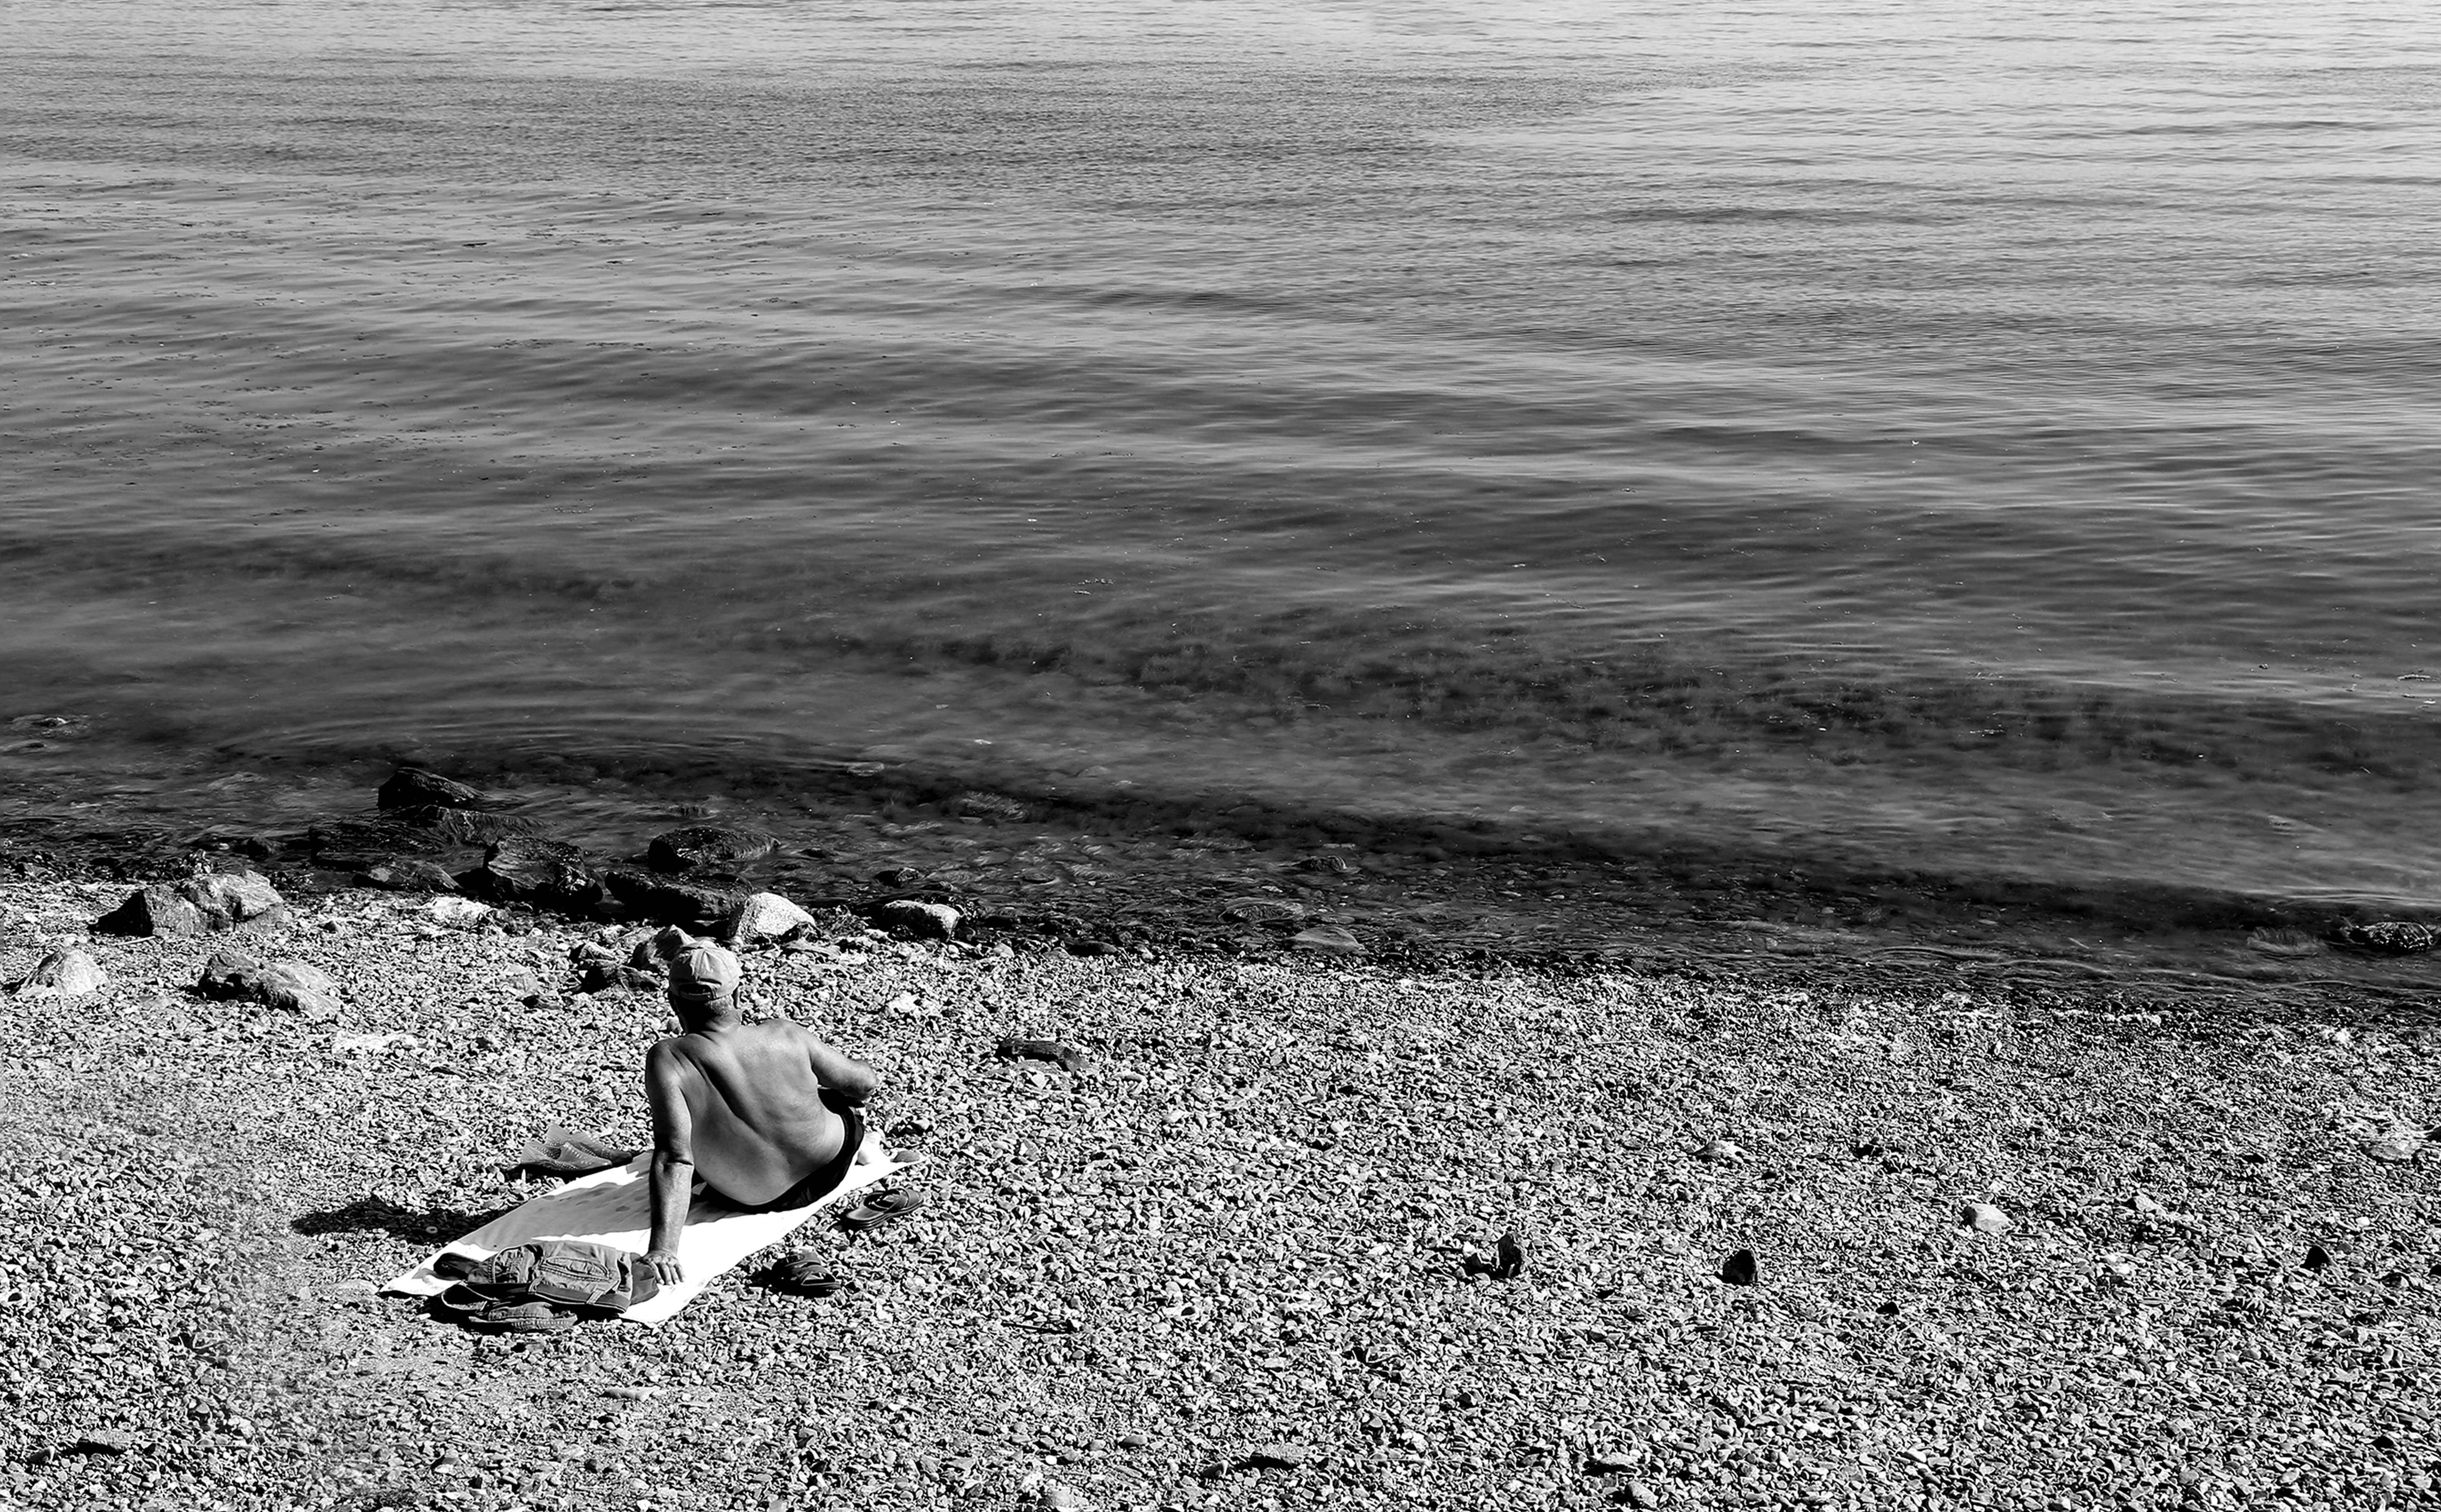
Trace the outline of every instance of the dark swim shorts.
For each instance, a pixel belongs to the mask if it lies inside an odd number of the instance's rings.
[[[767,1202],[752,1204],[739,1203],[714,1189],[722,1198],[745,1213],[769,1213],[808,1206],[830,1195],[847,1177],[864,1142],[865,1125],[861,1112],[853,1106],[824,1100],[839,1115],[843,1125],[842,1143],[837,1155],[782,1194]]]

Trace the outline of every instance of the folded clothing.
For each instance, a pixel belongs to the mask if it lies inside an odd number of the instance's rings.
[[[463,1318],[518,1331],[533,1331],[522,1325],[549,1315],[616,1317],[632,1305],[651,1299],[660,1289],[658,1273],[638,1255],[602,1243],[570,1239],[548,1239],[520,1245],[483,1257],[445,1251],[432,1261],[432,1273],[454,1283],[435,1300],[437,1306]]]
[[[505,1168],[509,1174],[529,1174],[571,1179],[627,1164],[641,1152],[576,1132],[553,1125],[542,1136],[528,1138],[516,1161]]]

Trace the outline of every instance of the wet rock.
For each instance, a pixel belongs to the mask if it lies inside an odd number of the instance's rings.
[[[541,827],[533,821],[517,817],[465,809],[430,807],[398,811],[395,817],[423,834],[422,847],[487,845],[503,840],[539,836]]]
[[[1018,822],[1023,821],[1031,817],[1031,811],[1022,801],[999,794],[981,792],[968,792],[960,796],[956,803],[961,814]]]
[[[1750,1249],[1743,1249],[1729,1254],[1719,1264],[1718,1274],[1721,1280],[1732,1286],[1753,1286],[1759,1281],[1759,1266],[1755,1252]]]
[[[497,903],[515,903],[570,912],[588,912],[606,896],[602,876],[590,858],[573,845],[521,837],[500,841],[488,847],[483,864],[457,878],[461,889],[472,896]]]
[[[422,859],[397,858],[365,869],[357,877],[359,884],[384,891],[455,893],[458,890],[457,880],[447,870],[437,863]]]
[[[1082,958],[1093,958],[1124,955],[1124,947],[1112,942],[1084,938],[1075,938],[1064,942],[1064,947],[1069,954]]]
[[[812,915],[779,893],[765,891],[750,895],[722,924],[721,936],[743,945],[785,939],[814,926]]]
[[[71,948],[50,952],[13,988],[16,996],[28,999],[64,999],[81,996],[97,991],[107,983],[106,976],[89,954]]]
[[[156,884],[138,890],[91,927],[98,932],[136,936],[190,936],[274,922],[285,914],[284,901],[268,880],[252,872],[202,875],[175,884]]]
[[[383,811],[427,808],[449,809],[474,809],[485,806],[486,800],[477,789],[427,769],[410,766],[398,768],[377,790],[376,806]]]
[[[2329,948],[2324,943],[2301,930],[2291,929],[2259,929],[2250,933],[2245,942],[2248,948],[2257,953],[2277,958],[2302,958],[2326,954]]]
[[[1359,870],[1355,862],[1346,855],[1333,853],[1306,856],[1297,863],[1298,870],[1310,873],[1317,873],[1346,876],[1355,874]]]
[[[295,962],[265,963],[243,951],[224,948],[211,956],[195,988],[205,998],[219,1000],[253,1001],[280,1011],[296,1013],[311,1023],[338,1017],[340,1008],[335,982],[316,968]]]
[[[2441,927],[2416,922],[2393,920],[2363,922],[2351,921],[2341,923],[2333,932],[2342,943],[2365,950],[2385,954],[2404,954],[2429,951],[2441,942]]]
[[[1307,911],[1302,905],[1277,898],[1247,896],[1226,899],[1221,906],[1223,917],[1234,922],[1260,924],[1284,924],[1304,920]]]
[[[765,832],[721,825],[697,825],[678,828],[654,837],[648,845],[647,865],[658,871],[676,874],[707,868],[718,868],[768,855],[779,846],[776,837]]]
[[[1289,943],[1290,949],[1345,957],[1355,957],[1365,955],[1365,945],[1346,929],[1330,925],[1318,925],[1308,928],[1293,937]]]
[[[616,871],[607,874],[606,883],[621,912],[628,918],[706,933],[714,932],[743,903],[745,894],[733,890],[657,877],[639,873]]]
[[[873,919],[883,927],[912,938],[948,940],[954,937],[961,922],[960,912],[949,905],[897,899],[879,904],[872,911]]]
[[[1992,1204],[1981,1202],[1968,1202],[1961,1208],[1960,1220],[1965,1226],[1986,1234],[2000,1234],[2014,1227],[2014,1221],[1999,1208]]]

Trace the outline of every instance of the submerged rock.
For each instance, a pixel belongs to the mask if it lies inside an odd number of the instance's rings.
[[[2441,927],[2411,921],[2389,920],[2367,922],[2347,921],[2338,926],[2334,933],[2342,943],[2378,953],[2398,954],[2417,953],[2432,950],[2441,942]]]
[[[272,922],[285,915],[284,900],[267,879],[252,872],[202,875],[173,884],[155,884],[138,890],[91,927],[98,932],[135,936],[190,936]]]
[[[673,830],[652,838],[647,850],[647,864],[657,871],[677,873],[729,865],[768,855],[778,847],[778,838],[765,832],[719,825],[695,825]]]
[[[424,807],[398,811],[396,819],[424,832],[427,845],[435,842],[456,846],[486,845],[513,838],[539,836],[540,826],[531,820],[512,816],[460,808]]]
[[[399,768],[377,789],[376,806],[383,811],[421,809],[479,809],[487,804],[482,794],[468,785],[425,768],[411,766]]]
[[[316,968],[296,962],[265,963],[242,950],[223,949],[212,955],[195,987],[199,995],[210,999],[253,1001],[278,1010],[296,1013],[309,1021],[326,1021],[339,1016],[340,1008],[335,982]]]
[[[86,995],[107,985],[107,978],[94,960],[82,951],[71,948],[53,951],[44,957],[27,977],[14,986],[16,997],[37,999],[63,999]]]

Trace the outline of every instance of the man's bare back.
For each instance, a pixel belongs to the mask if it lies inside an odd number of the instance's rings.
[[[739,972],[734,957],[714,946],[696,946],[673,961],[670,997],[688,1032],[657,1043],[646,1057],[645,1085],[656,1136],[651,1173],[654,1223],[649,1255],[666,1283],[682,1278],[675,1256],[695,1178],[699,1175],[714,1192],[741,1206],[759,1206],[788,1195],[816,1173],[850,1160],[848,1122],[838,1109],[863,1105],[879,1084],[875,1073],[788,1019],[744,1024],[732,998]]]

